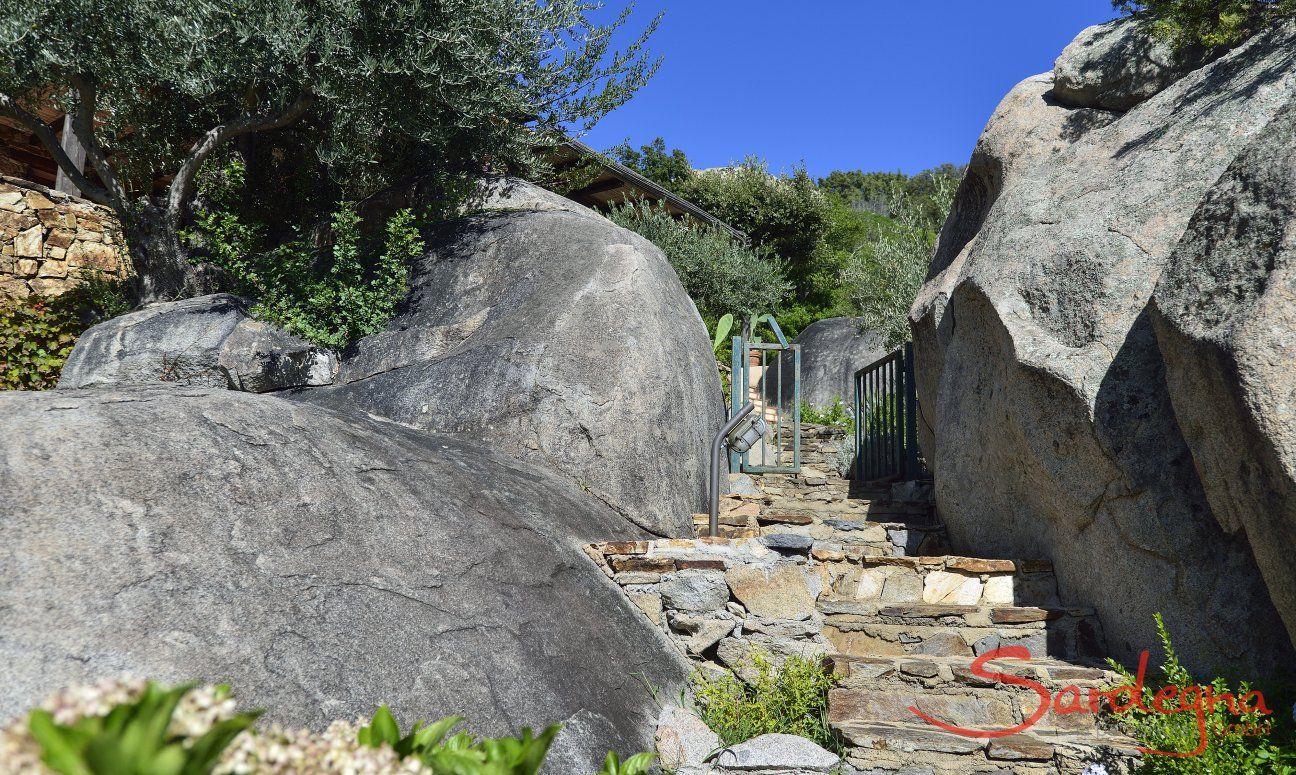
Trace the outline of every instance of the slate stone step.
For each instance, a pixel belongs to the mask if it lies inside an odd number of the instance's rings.
[[[954,556],[922,557],[864,557],[859,558],[856,565],[833,581],[832,596],[834,600],[884,604],[916,603],[1014,606],[1056,606],[1058,602],[1056,581],[1050,564],[1042,561],[994,560]]]
[[[1030,727],[1034,733],[1096,734],[1109,725],[1107,717],[1092,711],[1095,706],[1103,714],[1108,706],[1098,692],[1123,684],[1119,676],[1109,671],[1048,660],[994,659],[977,669],[971,658],[855,658],[838,656],[832,661],[840,682],[830,693],[830,719],[844,723],[866,721],[902,721],[931,727],[913,711],[914,707],[941,722],[968,729],[991,731],[1010,729],[1033,717],[1040,705],[1039,689],[1046,689],[1051,698],[1045,713]]]
[[[983,688],[1003,685],[972,672],[973,657],[913,656],[857,656],[836,654],[831,657],[838,687],[845,689],[873,689],[888,685],[900,686],[915,685],[931,688],[961,689],[966,687]],[[1034,680],[1053,691],[1072,685],[1085,689],[1106,687],[1122,682],[1121,676],[1098,661],[1083,664],[1045,657],[1025,661],[1007,657],[988,661],[984,670]]]
[[[851,601],[819,600],[817,608],[824,617],[823,634],[839,653],[855,656],[883,656],[916,655],[973,657],[1002,646],[1025,646],[1035,658],[1052,657],[1070,660],[1099,660],[1105,653],[1100,623],[1090,609],[1079,609],[918,604],[876,605]]]
[[[1030,732],[989,740],[959,736],[921,722],[917,724],[875,721],[871,722],[834,722],[833,726],[848,740],[847,761],[859,771],[870,773],[923,773],[927,775],[967,775],[971,773],[992,773],[1008,775],[1079,775],[1090,763],[1107,762],[1112,773],[1125,771],[1117,762],[1130,762],[1138,759],[1137,744],[1123,735],[1105,730],[1077,734]]]

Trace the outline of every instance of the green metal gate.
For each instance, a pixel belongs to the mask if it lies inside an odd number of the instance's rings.
[[[931,476],[920,458],[916,438],[917,404],[914,380],[914,363],[912,342],[856,372],[854,382],[855,450],[854,479],[865,482],[881,482],[926,479]]]
[[[800,399],[800,346],[787,340],[773,316],[767,315],[757,319],[745,336],[734,337],[730,397],[731,415],[750,401],[762,415],[769,427],[764,442],[742,454],[730,453],[730,470],[734,472],[761,473],[799,473],[801,465]],[[767,322],[775,336],[776,342],[767,343],[751,338],[755,328],[760,322]],[[792,367],[791,380],[784,380],[783,358],[791,358]]]

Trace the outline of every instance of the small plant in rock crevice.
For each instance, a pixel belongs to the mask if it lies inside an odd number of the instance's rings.
[[[730,674],[714,676],[697,671],[692,678],[692,686],[699,715],[726,745],[734,745],[763,734],[780,733],[804,737],[839,755],[844,753],[844,744],[828,724],[828,694],[837,681],[823,659],[793,656],[776,665],[769,655],[758,650],[748,656],[752,680],[744,681]]]

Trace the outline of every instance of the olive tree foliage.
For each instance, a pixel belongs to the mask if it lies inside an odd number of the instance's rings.
[[[1209,47],[1233,46],[1277,20],[1296,15],[1296,0],[1113,0],[1113,6],[1118,10],[1144,20],[1153,33],[1172,42],[1179,47],[1202,45]]]
[[[894,187],[887,206],[892,215],[891,224],[876,231],[868,241],[859,244],[845,263],[842,279],[855,314],[860,317],[862,330],[882,333],[888,347],[898,346],[910,337],[908,312],[925,278],[938,234],[950,210],[962,174],[948,173],[931,175],[929,193],[920,194],[903,185]]]
[[[709,326],[726,314],[744,318],[778,309],[791,291],[781,262],[775,258],[761,254],[715,227],[677,220],[663,207],[647,202],[626,202],[611,209],[606,215],[615,223],[639,234],[661,249]]]
[[[441,170],[460,177],[537,164],[535,149],[567,129],[583,130],[629,98],[656,70],[645,47],[657,21],[618,51],[613,36],[626,23],[630,7],[608,25],[591,20],[599,4],[580,0],[393,0],[62,0],[46,3],[0,0],[0,113],[34,133],[86,198],[113,208],[125,225],[143,302],[201,292],[205,278],[187,262],[179,236],[204,162],[239,142],[291,132],[310,153],[306,163],[336,201],[361,199],[421,170]],[[93,176],[78,172],[60,146],[56,130],[39,119],[35,108],[51,102],[70,114]]]

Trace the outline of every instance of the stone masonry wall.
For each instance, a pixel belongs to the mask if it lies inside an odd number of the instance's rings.
[[[129,272],[129,259],[119,222],[108,208],[20,179],[0,176],[0,298],[24,298],[30,295],[57,296],[67,291],[92,272],[101,272],[105,277],[124,278]]]

